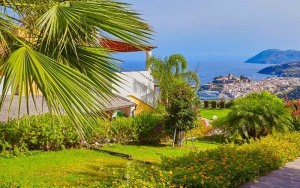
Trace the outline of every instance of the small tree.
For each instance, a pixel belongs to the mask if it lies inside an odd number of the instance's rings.
[[[177,143],[177,146],[182,147],[183,139],[185,131],[192,129],[196,126],[195,121],[197,117],[197,99],[196,94],[194,90],[191,86],[186,83],[182,81],[178,81],[178,83],[174,84],[173,92],[170,93],[169,101],[169,105],[167,107],[167,114],[168,112],[166,123],[167,129],[174,132],[174,136],[173,145],[174,147],[174,143]]]
[[[276,96],[268,92],[263,92],[261,93],[253,93],[243,98],[238,99],[234,101],[230,111],[226,117],[216,121],[214,124],[223,126],[224,130],[232,136],[240,136],[244,139],[259,138],[267,135],[274,131],[284,131],[288,130],[292,128],[291,120],[291,116],[289,110],[285,106],[284,101]]]

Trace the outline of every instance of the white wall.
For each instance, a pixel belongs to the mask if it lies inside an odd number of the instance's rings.
[[[132,71],[130,72],[126,72],[118,73],[118,74],[123,80],[123,84],[119,87],[115,85],[113,85],[117,90],[119,95],[126,97],[129,95],[132,95],[153,106],[155,106],[156,100],[157,100],[155,96],[154,89],[154,85],[153,78],[149,71]]]
[[[5,80],[2,80],[2,82],[0,84],[0,96],[2,94],[3,86],[3,82]],[[7,94],[7,95],[11,95],[11,90],[10,88]],[[1,75],[0,77],[1,79]]]

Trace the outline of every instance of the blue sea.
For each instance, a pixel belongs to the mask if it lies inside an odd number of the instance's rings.
[[[189,69],[191,70],[195,70],[198,74],[201,80],[201,84],[205,84],[212,81],[214,77],[223,75],[227,75],[229,73],[234,74],[232,75],[238,76],[243,75],[249,77],[250,79],[258,81],[268,77],[271,77],[271,75],[259,74],[258,71],[268,66],[271,66],[268,64],[254,64],[239,62],[189,62]],[[121,64],[121,67],[125,69],[130,71],[133,70],[145,70],[145,63],[143,62],[133,62],[129,61]]]

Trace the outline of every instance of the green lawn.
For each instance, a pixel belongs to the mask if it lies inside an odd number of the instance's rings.
[[[56,152],[42,152],[31,156],[11,158],[0,158],[0,187],[2,187],[9,182],[16,182],[24,187],[44,187],[65,186],[69,187],[74,186],[84,186],[93,184],[97,181],[100,181],[110,177],[111,173],[106,173],[106,168],[124,168],[128,161],[119,157],[116,157],[96,151],[81,149],[73,150],[67,150]]]
[[[29,156],[22,156],[14,158],[0,158],[0,187],[12,187],[15,181],[16,185],[20,184],[24,187],[47,187],[64,186],[68,187],[77,186],[84,186],[101,185],[101,181],[105,181],[110,178],[114,178],[112,170],[119,170],[123,171],[129,161],[120,157],[113,156],[102,152],[83,149],[75,149],[56,152],[42,152]],[[107,150],[117,151],[132,155],[134,159],[138,159],[153,162],[160,162],[160,156],[180,156],[192,151],[199,151],[217,147],[219,143],[202,140],[200,141],[195,141],[193,148],[190,141],[182,148],[173,148],[170,146],[147,146],[131,145],[125,146],[119,145],[107,146],[103,148]]]
[[[229,109],[201,109],[201,117],[209,119],[213,119],[212,118],[215,114],[218,118],[222,117],[225,117],[230,111]]]
[[[130,154],[135,159],[137,159],[150,162],[160,162],[161,160],[161,156],[181,156],[189,152],[193,152],[203,150],[211,149],[216,148],[219,144],[214,142],[198,141],[194,141],[194,147],[191,141],[187,141],[189,142],[187,144],[186,141],[184,147],[180,148],[174,148],[170,145],[153,146],[137,145],[125,145],[127,146],[118,145],[106,146],[102,149],[123,153]]]

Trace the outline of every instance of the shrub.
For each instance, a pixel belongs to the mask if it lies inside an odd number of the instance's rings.
[[[80,137],[69,118],[65,116],[58,116],[47,114],[36,116],[26,117],[18,121],[17,120],[13,120],[6,123],[2,123],[0,126],[0,137],[2,142],[0,144],[0,153],[7,155],[11,154],[16,155],[29,150],[58,150],[66,148],[70,148],[78,146],[80,142]]]
[[[136,138],[136,133],[137,131],[134,125],[133,120],[132,118],[126,117],[117,117],[110,122],[111,124],[111,129],[112,135],[111,133],[112,138],[115,138],[118,143],[122,143],[125,144]]]
[[[196,122],[196,127],[192,129],[188,132],[186,132],[185,137],[187,137],[191,136],[196,138],[203,137],[209,134],[213,129],[213,127],[211,126],[205,126],[201,119],[198,119]]]
[[[0,153],[5,156],[25,154],[26,153],[30,154],[32,150],[41,150],[45,151],[54,150],[59,150],[67,148],[79,147],[82,139],[79,134],[70,118],[64,115],[43,114],[35,116],[25,117],[19,120],[14,120],[4,123],[0,123],[0,138],[2,142],[0,144]],[[89,124],[85,123],[84,131],[86,135],[83,135],[88,143],[100,142],[110,137],[111,133],[110,128],[110,124],[108,120],[97,118],[97,121],[89,121]]]
[[[221,125],[224,131],[228,133],[229,135],[234,137],[237,136],[242,138],[248,140],[252,138],[259,138],[267,135],[275,131],[286,131],[292,128],[291,120],[291,116],[282,99],[277,98],[277,96],[269,93],[270,92],[264,92],[260,93],[254,93],[250,94],[246,97],[235,100],[230,112],[229,112],[225,118],[221,118],[213,124],[219,126]]]
[[[162,171],[173,171],[172,183],[178,187],[180,186],[189,187],[237,187],[243,183],[254,179],[269,172],[278,168],[287,162],[296,159],[300,154],[299,144],[300,144],[300,133],[291,133],[279,134],[270,135],[252,143],[240,146],[232,144],[228,145],[225,145],[213,150],[203,151],[196,153],[191,153],[182,157],[172,158],[163,158],[162,165]]]
[[[155,188],[159,187],[160,188],[175,187],[171,185],[171,181],[172,171],[162,171],[158,166],[154,165],[151,166],[151,167],[144,164],[134,163],[128,163],[125,171],[119,173],[118,178],[114,179],[113,183],[110,186],[109,184],[104,187],[129,187],[127,188],[136,187],[140,187]]]
[[[141,143],[148,144],[157,144],[161,142],[161,140],[166,138],[166,134],[164,122],[163,120],[164,116],[159,114],[142,114],[134,117],[134,122],[135,126],[137,129],[137,141]]]
[[[90,122],[88,123],[84,123],[85,127],[85,138],[87,142],[91,144],[96,142],[101,143],[107,142],[109,138],[112,138],[112,134],[111,123],[108,119],[98,118],[96,118],[96,121],[93,121],[89,119],[89,117],[85,118]]]
[[[295,129],[299,131],[300,129],[300,99],[296,101],[290,100],[286,96],[285,103],[286,107],[289,109],[291,114],[292,114],[293,119],[292,123]]]

